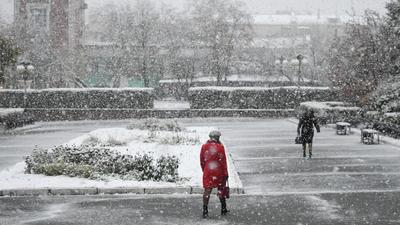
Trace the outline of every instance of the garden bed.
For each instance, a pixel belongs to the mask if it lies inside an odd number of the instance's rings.
[[[190,127],[186,129],[181,128],[177,129],[174,123],[161,123],[153,122],[147,123],[132,123],[128,128],[119,128],[99,129],[74,139],[63,145],[49,151],[39,149],[26,159],[27,164],[22,162],[0,173],[0,190],[18,189],[67,188],[166,188],[177,188],[181,187],[198,188],[202,186],[202,174],[199,161],[199,154],[201,146],[208,138],[208,133],[213,127]],[[123,155],[130,156],[133,161],[139,157],[146,156],[153,159],[152,164],[156,172],[159,167],[158,160],[163,157],[177,160],[180,164],[176,171],[166,176],[152,176],[143,175],[141,180],[135,172],[129,173],[113,173],[117,171],[124,171],[122,167],[115,168],[114,165],[126,165],[123,163],[104,167],[113,161],[117,155]],[[241,188],[241,183],[227,151],[230,179],[231,188]],[[81,164],[76,161],[77,154],[81,154],[86,161],[94,161],[103,160],[103,162],[97,162],[93,164],[95,169],[86,166],[92,163]],[[57,148],[59,152],[64,152],[53,158],[62,159],[62,163],[39,155],[57,152]],[[106,150],[114,156],[108,154],[104,157],[94,160],[90,154],[94,153],[105,156],[100,149]],[[87,150],[88,146],[94,150],[89,154]],[[33,160],[34,156],[39,157],[41,160]],[[69,148],[68,153],[65,153],[66,148]],[[137,172],[144,171],[140,168]],[[69,160],[64,160],[66,156]],[[47,176],[45,174],[55,176]]]

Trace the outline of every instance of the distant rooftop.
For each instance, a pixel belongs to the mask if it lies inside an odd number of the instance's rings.
[[[282,25],[297,24],[302,25],[325,24],[341,24],[346,23],[352,21],[352,17],[348,16],[322,15],[321,16],[315,15],[296,15],[294,14],[290,15],[274,14],[269,15],[253,15],[254,23],[257,25]]]

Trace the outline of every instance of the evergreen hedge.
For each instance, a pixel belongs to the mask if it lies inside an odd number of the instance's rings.
[[[218,108],[231,109],[293,109],[300,105],[301,102],[308,101],[330,101],[337,100],[338,94],[336,90],[325,87],[277,87],[273,88],[255,87],[198,87],[189,89],[189,100],[191,109],[214,109]]]
[[[40,90],[32,89],[27,90],[26,106],[24,106],[24,90],[10,90],[8,89],[0,90],[0,107],[11,108],[125,108],[146,109],[153,108],[154,98],[152,89],[143,88],[141,89],[128,88],[122,89],[107,88],[71,89],[66,88],[62,89],[44,89]]]

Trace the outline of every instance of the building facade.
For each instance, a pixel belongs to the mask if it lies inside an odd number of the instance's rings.
[[[16,40],[22,52],[20,57],[20,61],[30,61],[36,67],[35,74],[31,77],[34,81],[32,87],[36,88],[55,87],[66,87],[70,86],[80,67],[75,66],[79,60],[77,56],[81,54],[84,42],[85,12],[87,6],[83,0],[14,0],[14,23]]]
[[[52,48],[57,49],[74,49],[82,45],[84,41],[84,26],[85,22],[84,11],[87,7],[83,0],[15,0],[14,12],[17,37],[22,45],[27,46],[33,39],[41,37],[48,37]]]

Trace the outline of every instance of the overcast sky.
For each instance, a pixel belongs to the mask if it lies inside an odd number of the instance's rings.
[[[346,14],[353,7],[358,14],[368,8],[375,10],[381,13],[385,13],[385,3],[389,0],[244,0],[250,13],[255,14],[269,14],[273,13],[277,10],[309,11],[315,14],[320,10],[321,14],[332,15],[339,15]],[[13,0],[0,0],[0,18],[8,22],[12,22],[13,16]],[[133,2],[126,0],[86,0],[89,6],[89,10],[94,7],[112,2],[117,4],[127,2]],[[173,6],[183,8],[181,7],[192,0],[155,0],[153,1],[169,4]]]

